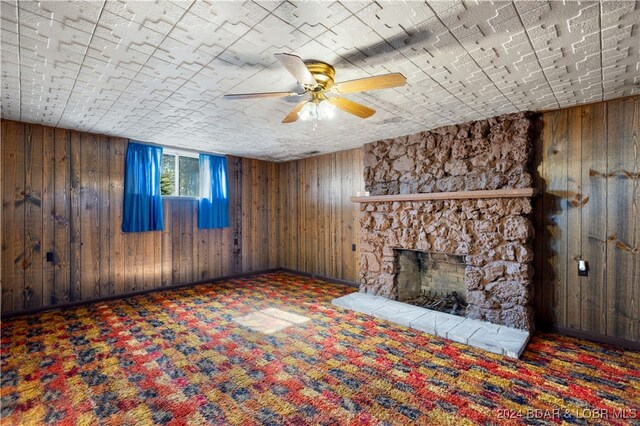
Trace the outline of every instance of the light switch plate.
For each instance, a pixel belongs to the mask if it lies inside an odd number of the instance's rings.
[[[578,275],[581,276],[588,276],[588,265],[587,261],[580,259],[578,261]]]

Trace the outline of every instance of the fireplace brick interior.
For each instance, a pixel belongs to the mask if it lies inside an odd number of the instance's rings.
[[[497,198],[449,200],[366,202],[361,204],[360,291],[398,300],[397,270],[398,266],[394,250],[401,249],[466,256],[464,280],[467,289],[468,317],[528,330],[532,328],[532,248],[533,228],[530,220],[531,202],[528,198]],[[380,141],[365,145],[365,185],[372,195],[388,195],[418,192],[444,192],[532,187],[529,166],[533,133],[533,119],[528,114],[520,113],[454,126],[450,126],[405,137]]]

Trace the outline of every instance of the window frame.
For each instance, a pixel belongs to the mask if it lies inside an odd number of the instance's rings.
[[[169,148],[163,147],[162,155],[169,155],[173,156],[174,160],[174,194],[170,195],[162,195],[162,199],[173,200],[171,199],[180,200],[198,200],[200,196],[175,195],[179,190],[179,158],[181,157],[194,158],[199,160],[199,153],[195,152],[177,149],[173,148]]]

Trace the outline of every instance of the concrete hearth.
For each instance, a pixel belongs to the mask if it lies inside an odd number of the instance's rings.
[[[361,293],[353,293],[333,300],[332,305],[366,314],[411,328],[494,353],[503,355],[513,358],[519,358],[529,339],[529,332],[509,327],[434,311],[408,304],[390,300],[384,297]]]

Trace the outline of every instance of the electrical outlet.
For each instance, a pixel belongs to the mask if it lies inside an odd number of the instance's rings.
[[[588,276],[588,265],[587,261],[580,259],[578,261],[578,275],[581,276],[585,277]]]

